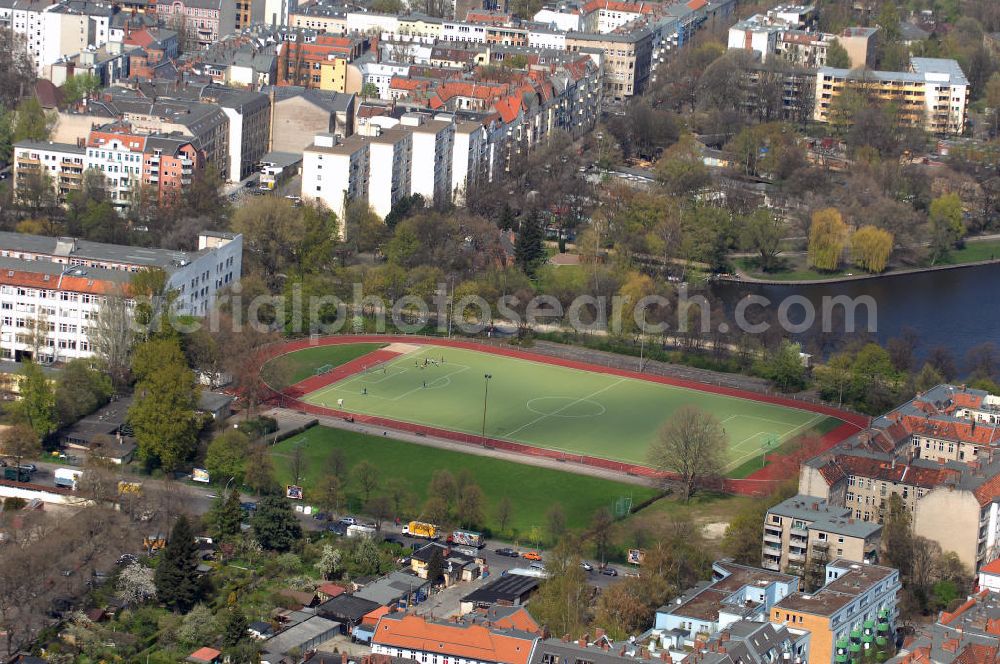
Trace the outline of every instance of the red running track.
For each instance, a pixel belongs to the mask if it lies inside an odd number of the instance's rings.
[[[306,338],[274,345],[267,349],[266,356],[271,358],[311,347],[360,343],[407,343],[465,349],[581,370],[676,386],[699,391],[784,406],[837,418],[846,423],[821,437],[821,446],[810,451],[820,453],[868,425],[867,417],[828,406],[799,401],[789,398],[671,377],[657,376],[544,355],[518,349],[500,348],[464,340],[398,335],[338,335],[318,338]],[[325,374],[309,378],[291,387],[282,394],[290,400],[289,406],[310,414],[340,417],[354,422],[512,452],[529,456],[549,458],[562,462],[578,463],[606,470],[655,479],[669,479],[669,475],[645,466],[585,455],[572,454],[494,438],[490,438],[374,416],[346,412],[306,403],[298,397],[357,372],[364,365],[372,362],[371,356],[382,351],[375,351]],[[776,482],[791,477],[789,463],[781,463],[782,455],[770,455],[771,465],[744,479],[724,478],[719,489],[745,495],[762,495],[770,492]],[[315,378],[319,384],[304,391],[298,391]]]
[[[296,399],[310,393],[337,382],[343,379],[363,371],[368,367],[396,358],[399,354],[383,349],[378,349],[336,367],[325,373],[312,376],[290,386],[286,388],[283,393],[287,396]]]

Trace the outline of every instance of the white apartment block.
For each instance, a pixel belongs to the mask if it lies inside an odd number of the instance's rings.
[[[394,128],[383,131],[375,131],[376,135],[371,137],[369,147],[371,170],[369,178],[368,200],[372,209],[382,218],[389,214],[396,202],[410,195],[410,185],[412,174],[412,157],[413,133],[400,128]]]
[[[565,32],[572,31],[578,32],[583,30],[584,26],[584,18],[582,14],[579,10],[566,8],[543,8],[534,15],[533,20],[534,22],[552,26],[557,29]]]
[[[371,84],[377,88],[379,98],[385,100],[390,99],[390,86],[393,76],[399,76],[405,78],[409,78],[410,65],[404,63],[382,62],[365,62],[359,66],[362,78],[362,85]]]
[[[489,159],[490,155],[488,135],[481,123],[473,122],[462,122],[456,126],[454,136],[454,146],[452,164],[452,193],[456,205],[465,205],[467,188],[488,180],[489,174]]]
[[[62,143],[27,141],[17,141],[13,147],[13,165],[15,189],[21,187],[24,178],[43,172],[48,175],[60,200],[64,199],[70,192],[81,188],[83,175],[85,168],[85,148]]]
[[[427,119],[427,116],[415,113],[408,113],[402,117],[401,124],[411,128],[413,135],[413,149],[411,193],[422,195],[428,203],[440,205],[451,201],[452,181],[452,164],[455,135],[455,125],[452,121],[437,119]]]
[[[51,0],[0,0],[0,26],[24,37],[26,49],[34,64],[38,75],[45,76],[45,68],[67,55],[79,53],[91,47],[98,48],[108,42],[113,5],[109,2],[55,2]]]
[[[339,144],[336,135],[326,133],[315,136],[313,145],[303,151],[302,199],[320,201],[335,213],[340,221],[340,233],[343,238],[345,213],[349,202],[358,199],[368,201],[369,163],[369,142],[365,136],[352,135]]]
[[[479,24],[470,23],[458,21],[445,21],[442,25],[441,40],[446,41],[484,43],[486,42],[486,26]]]
[[[113,205],[123,208],[131,204],[133,187],[142,181],[143,173],[144,145],[145,142],[141,136],[124,135],[98,145],[92,145],[87,148],[85,164],[88,169],[93,168],[101,171],[105,178],[105,188]]]
[[[110,297],[121,295],[135,272],[145,269],[160,268],[168,275],[167,288],[176,293],[175,312],[184,315],[206,315],[217,292],[239,280],[241,272],[242,235],[206,232],[199,235],[199,251],[189,252],[124,246],[73,239],[0,232],[0,358],[20,360],[30,358],[45,362],[63,361],[93,355],[94,349],[90,332],[102,304]]]
[[[371,12],[348,12],[346,18],[346,27],[347,33],[362,33],[379,35],[385,32],[393,34],[399,33],[400,23],[398,16]]]

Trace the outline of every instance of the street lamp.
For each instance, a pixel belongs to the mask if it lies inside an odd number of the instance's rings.
[[[492,377],[492,374],[484,374],[484,398],[483,409],[482,432],[482,443],[485,449],[486,445],[486,438],[485,433],[487,409],[488,389],[489,382]]]

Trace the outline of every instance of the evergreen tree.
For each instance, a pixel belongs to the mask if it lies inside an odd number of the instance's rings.
[[[256,538],[265,549],[282,552],[289,551],[298,539],[302,538],[302,529],[290,505],[284,498],[272,495],[264,497],[259,503],[255,514],[252,520],[252,526]]]
[[[197,549],[190,523],[186,516],[181,515],[175,524],[171,532],[169,540],[162,554],[154,576],[158,597],[168,607],[179,613],[185,613],[201,599],[203,588],[197,569]]]
[[[515,244],[515,259],[517,264],[526,275],[533,276],[544,261],[546,256],[543,242],[544,238],[544,231],[541,220],[537,213],[532,213],[521,221]]]
[[[211,519],[215,535],[221,539],[232,537],[240,534],[243,517],[239,492],[235,487],[229,492],[228,496],[220,493],[212,510]]]
[[[436,585],[442,578],[444,574],[444,561],[442,549],[436,546],[427,564],[427,580]]]
[[[239,606],[233,605],[227,612],[223,624],[223,647],[227,649],[235,648],[247,637],[248,619]]]

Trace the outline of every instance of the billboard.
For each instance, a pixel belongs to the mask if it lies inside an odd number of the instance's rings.
[[[197,482],[206,483],[210,483],[210,477],[209,473],[206,469],[198,468],[192,468],[192,480]]]
[[[641,565],[643,563],[645,556],[645,551],[638,549],[629,549],[627,556],[627,562],[631,564],[637,565]]]
[[[286,497],[292,499],[299,500],[303,500],[303,491],[302,487],[294,485],[286,485]]]

